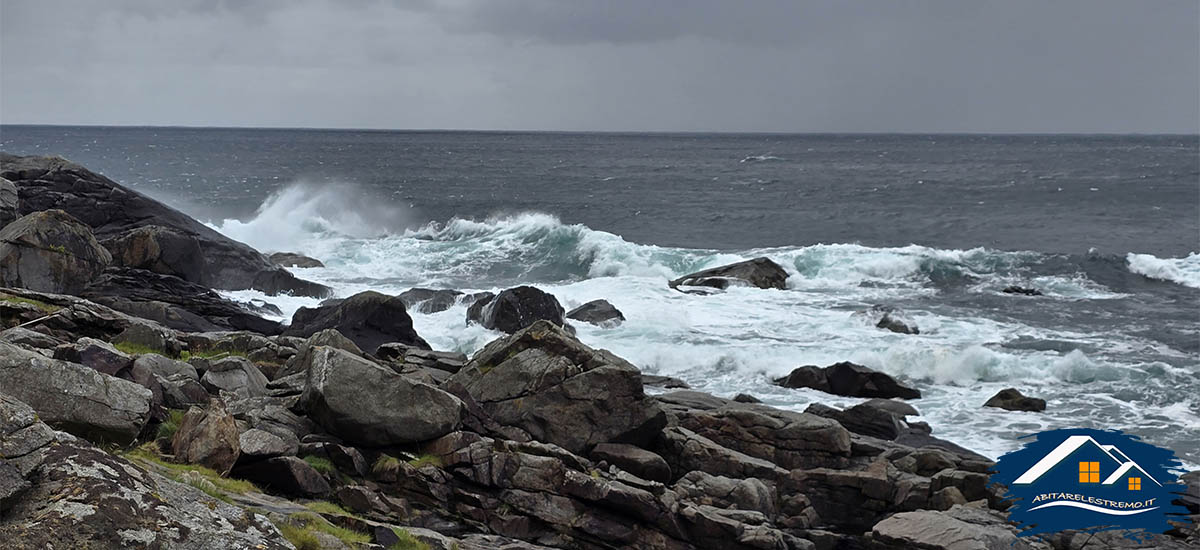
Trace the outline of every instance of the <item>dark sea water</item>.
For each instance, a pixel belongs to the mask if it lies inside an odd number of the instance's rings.
[[[993,456],[1015,447],[1015,437],[1043,429],[1069,427],[1120,428],[1172,448],[1195,468],[1200,457],[1200,137],[1184,136],[575,134],[2,126],[0,149],[15,154],[59,154],[168,203],[263,251],[292,250],[316,256],[329,267],[296,271],[347,294],[368,288],[395,293],[413,286],[491,289],[532,282],[555,294],[567,307],[606,297],[630,319],[618,329],[579,327],[584,342],[610,349],[650,372],[674,375],[721,396],[748,391],[775,405],[801,410],[815,400],[843,406],[856,400],[773,387],[768,380],[797,366],[851,360],[903,377],[926,395],[914,403],[938,434]],[[668,291],[666,278],[757,255],[770,256],[791,272],[788,291],[737,290],[701,298]],[[472,352],[497,335],[464,323],[462,308],[413,318],[419,332],[436,347]],[[979,408],[987,397],[1010,385],[1050,401],[1044,415]],[[898,306],[923,332],[918,336],[883,333],[855,312],[876,304]],[[1028,298],[999,292],[1010,284],[1039,288],[1046,295]],[[272,297],[287,313],[312,302],[303,298]]]

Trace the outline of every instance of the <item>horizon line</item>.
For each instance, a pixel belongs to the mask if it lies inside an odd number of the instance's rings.
[[[1095,132],[1073,131],[1048,132],[1022,131],[828,131],[824,130],[802,131],[738,130],[581,130],[509,129],[441,128],[375,128],[296,126],[240,126],[153,124],[114,124],[0,123],[0,127],[90,128],[155,129],[226,130],[268,130],[351,132],[439,133],[548,134],[602,134],[625,135],[853,135],[985,136],[992,135],[1019,136],[1159,136],[1200,137],[1200,132],[1191,133],[1181,132]]]

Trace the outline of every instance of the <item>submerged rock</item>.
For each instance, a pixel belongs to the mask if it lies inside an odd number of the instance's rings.
[[[512,335],[492,342],[476,353],[467,366],[447,380],[446,385],[461,385],[488,415],[500,423],[521,428],[536,440],[555,444],[575,453],[586,452],[599,443],[615,442],[646,443],[666,423],[662,411],[644,395],[640,374],[636,367],[607,351],[588,348],[553,322],[541,320]]]
[[[512,334],[525,328],[540,320],[548,321],[559,327],[565,327],[564,310],[554,296],[532,286],[521,286],[505,290],[493,297],[483,297],[468,309],[467,322],[478,322],[486,328],[497,330]]]
[[[774,380],[775,384],[790,388],[810,388],[837,395],[857,397],[872,397],[913,399],[920,398],[920,392],[916,389],[902,385],[889,375],[849,362],[841,362],[827,367],[807,366],[798,367],[787,376]]]
[[[113,261],[110,253],[99,244],[88,226],[61,210],[56,209],[28,214],[0,228],[0,286],[21,287],[44,292],[78,294]]]
[[[605,327],[614,327],[622,323],[625,319],[624,315],[606,300],[600,299],[588,302],[577,307],[566,313],[566,317],[572,319],[586,322],[595,325]]]
[[[314,268],[321,268],[326,267],[321,261],[301,254],[288,252],[277,252],[269,255],[269,260],[274,264],[283,267]]]
[[[920,334],[917,325],[907,318],[902,311],[890,306],[876,305],[869,309],[855,312],[853,316],[865,318],[871,324],[878,328],[901,334]]]
[[[373,354],[382,343],[397,342],[425,349],[431,348],[416,332],[404,303],[400,298],[366,290],[348,298],[315,308],[300,308],[293,316],[291,326],[282,333],[286,336],[308,337],[324,329],[334,328],[366,352]]]
[[[1012,285],[1002,289],[1001,293],[1031,296],[1042,296],[1043,292],[1037,289],[1018,286],[1016,285]]]
[[[408,308],[427,314],[444,311],[455,305],[463,293],[457,290],[441,289],[412,288],[398,295]]]
[[[1013,388],[1008,388],[1002,390],[988,400],[983,406],[990,407],[1000,408],[1011,411],[1017,411],[1040,412],[1045,410],[1047,402],[1043,399],[1024,396],[1021,392]]]
[[[741,285],[767,289],[786,289],[787,272],[775,262],[765,257],[760,257],[754,259],[709,269],[686,275],[674,280],[669,283],[670,288],[677,289],[681,286],[695,286],[725,289],[732,285]]]

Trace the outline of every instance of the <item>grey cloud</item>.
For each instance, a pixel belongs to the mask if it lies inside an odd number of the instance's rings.
[[[1200,132],[1200,2],[1167,0],[1150,4],[1106,1],[909,2],[679,1],[426,0],[417,2],[349,1],[116,0],[112,2],[53,0],[0,1],[0,123],[47,123],[605,130],[763,131]]]

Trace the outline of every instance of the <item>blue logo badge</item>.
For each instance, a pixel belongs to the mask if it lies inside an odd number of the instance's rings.
[[[1163,533],[1172,527],[1167,520],[1186,521],[1187,509],[1171,502],[1187,489],[1176,479],[1182,465],[1171,450],[1155,447],[1123,432],[1085,429],[1062,429],[1035,434],[1036,438],[1021,449],[1002,456],[996,464],[991,480],[1007,487],[1006,498],[1014,501],[1009,518],[1023,527],[1022,536],[1066,530],[1102,530],[1113,529],[1140,530],[1144,533]]]

